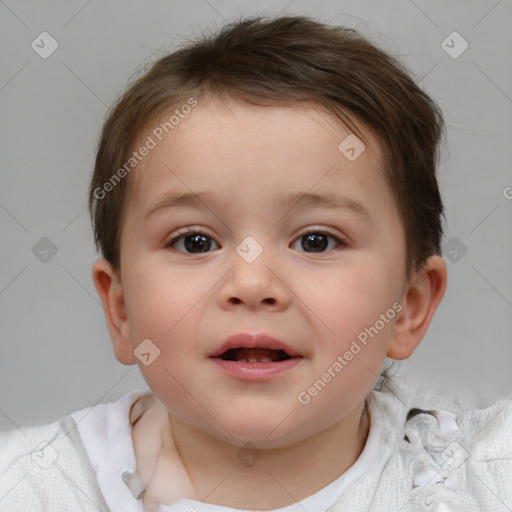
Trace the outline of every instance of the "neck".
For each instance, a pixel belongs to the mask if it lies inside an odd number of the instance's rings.
[[[370,420],[364,401],[344,418],[326,429],[298,442],[278,448],[265,450],[251,450],[230,444],[188,425],[173,415],[168,415],[176,449],[195,489],[196,499],[208,503],[235,508],[268,510],[283,507],[312,495],[333,481],[353,465],[363,450],[369,432]]]

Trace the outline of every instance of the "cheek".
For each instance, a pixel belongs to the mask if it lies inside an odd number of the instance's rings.
[[[197,366],[199,362],[198,340],[196,334],[198,318],[193,307],[182,293],[166,292],[153,294],[149,286],[140,292],[132,303],[136,312],[130,321],[132,344],[136,351],[138,344],[147,339],[151,341],[149,351],[154,359],[147,366],[140,358],[137,363],[142,376],[152,391],[168,408],[179,416],[185,415],[190,408],[190,394],[198,395],[190,384],[191,377],[197,374]]]
[[[129,321],[133,344],[147,337],[163,348],[168,344],[168,340],[180,325],[188,312],[193,309],[198,300],[197,294],[187,286],[183,279],[178,276],[169,276],[155,268],[151,271],[137,269],[132,267],[129,280],[125,286],[126,291],[127,311],[129,311]]]
[[[316,324],[314,331],[324,333],[317,341],[319,345],[315,352],[316,364],[316,378],[330,381],[323,398],[340,402],[341,398],[348,392],[357,397],[359,390],[368,391],[372,387],[381,370],[392,334],[397,312],[392,307],[396,299],[396,284],[391,284],[394,278],[383,267],[383,261],[371,257],[361,260],[356,264],[341,268],[334,278],[325,279],[321,286],[315,287],[306,304],[317,314],[311,317]],[[322,379],[322,375],[329,370],[337,377],[328,374]]]
[[[324,279],[318,279],[313,287],[310,281],[304,280],[297,295],[304,297],[303,301],[315,315],[318,322],[324,325],[326,333],[331,338],[346,339],[355,336],[366,327],[375,323],[381,314],[391,307],[395,299],[395,289],[389,285],[390,277],[380,265],[368,258],[353,265],[348,265],[335,272],[329,270],[329,275]]]

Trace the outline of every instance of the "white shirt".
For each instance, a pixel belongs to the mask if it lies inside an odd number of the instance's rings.
[[[422,387],[411,386],[404,391],[396,388],[397,377],[392,381],[398,392],[372,392],[369,404],[371,423],[368,439],[360,457],[343,475],[320,491],[296,504],[302,512],[317,510],[332,512],[452,512],[512,512],[512,398],[506,397],[480,409],[474,407],[480,405],[471,399],[440,396],[438,392],[429,393]],[[143,512],[143,500],[133,497],[134,480],[124,483],[123,476],[135,472],[135,463],[129,418],[130,406],[145,392],[135,391],[114,402],[83,409],[47,425],[26,426],[7,432],[0,432],[0,512]],[[160,507],[159,512],[177,511],[198,512],[230,510],[191,500],[182,500],[170,505]],[[280,510],[294,510],[291,505]]]
[[[92,466],[96,472],[100,488],[111,511],[144,512],[141,500],[136,500],[123,478],[124,472],[133,473],[136,465],[129,418],[129,412],[132,405],[144,392],[134,390],[116,401],[82,409],[71,414],[75,421]],[[271,512],[323,512],[333,504],[351,484],[372,467],[377,459],[382,429],[382,415],[375,400],[369,400],[370,429],[364,448],[356,462],[338,478],[316,493],[296,503],[277,509]],[[183,499],[171,505],[160,505],[157,512],[192,512],[197,509],[203,512],[240,512],[240,509],[234,509],[193,500]]]

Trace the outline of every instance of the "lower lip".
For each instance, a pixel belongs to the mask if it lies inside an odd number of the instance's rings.
[[[254,363],[225,360],[218,358],[211,358],[217,366],[226,373],[239,379],[257,381],[271,378],[278,374],[296,367],[301,362],[303,358],[299,357],[294,357],[283,361],[269,362],[254,362]]]

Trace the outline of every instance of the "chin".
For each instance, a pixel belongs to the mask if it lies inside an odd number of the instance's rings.
[[[243,446],[248,443],[252,443],[263,449],[267,449],[276,448],[294,443],[303,437],[300,433],[302,430],[294,414],[289,414],[289,409],[283,408],[284,414],[277,414],[275,409],[272,413],[261,412],[254,409],[250,413],[248,410],[242,411],[242,414],[235,417],[228,414],[219,419],[219,423],[223,426],[225,430],[220,429],[220,433],[225,441],[238,446]]]

